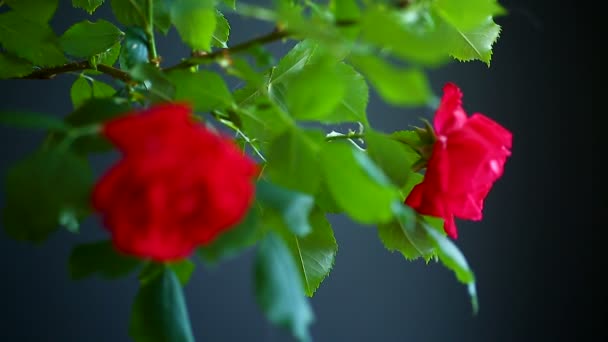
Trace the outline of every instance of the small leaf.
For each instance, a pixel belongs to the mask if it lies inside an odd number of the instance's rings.
[[[127,275],[140,265],[140,261],[133,257],[122,254],[116,250],[110,241],[101,241],[99,242],[89,243],[76,246],[72,251],[69,260],[70,275],[72,279],[82,279],[96,274],[104,278],[112,279]]]
[[[343,122],[360,122],[368,126],[368,121],[366,111],[369,98],[369,90],[366,82],[363,76],[356,71],[353,67],[344,63],[340,63],[336,65],[337,75],[343,80],[346,85],[345,93],[338,105],[331,114],[324,118],[324,122],[332,122],[336,123]]]
[[[383,134],[371,131],[367,131],[365,137],[366,141],[367,151],[372,160],[378,165],[394,184],[400,188],[404,186],[411,172],[411,167],[419,158],[418,154],[407,146],[396,141]]]
[[[86,11],[90,14],[93,14],[96,9],[103,4],[104,0],[72,0],[72,3],[73,7],[77,8],[81,8]]]
[[[286,232],[284,238],[286,242],[293,259],[298,266],[303,280],[304,288],[306,295],[312,297],[322,281],[329,273],[333,266],[338,247],[330,224],[327,220],[324,213],[319,210],[314,210],[310,217],[310,222],[313,230],[307,235],[302,237]]]
[[[76,109],[81,106],[81,105],[92,97],[93,91],[89,83],[86,78],[82,77],[78,77],[72,85],[70,91],[70,95],[72,102],[74,108]]]
[[[427,235],[425,229],[417,221],[416,213],[410,208],[396,201],[393,206],[393,210],[395,219],[390,223],[378,225],[378,232],[380,239],[388,251],[399,251],[407,260],[414,260],[422,256],[427,261],[434,257],[436,253],[432,242]]]
[[[15,11],[11,11],[0,14],[0,43],[5,50],[17,56],[25,59],[39,66],[53,66],[65,63],[66,59],[59,45],[58,40],[53,31],[46,23],[41,23],[33,21],[21,16]]]
[[[470,268],[463,254],[451,240],[439,231],[428,225],[424,225],[426,232],[435,245],[437,254],[441,262],[455,273],[458,280],[468,286],[468,291],[471,298],[471,303],[475,314],[478,310],[478,301],[476,292],[474,272]]]
[[[458,28],[446,24],[442,27],[446,37],[450,37],[449,42],[447,46],[449,54],[460,61],[481,60],[489,66],[491,61],[492,53],[492,46],[498,39],[501,29],[490,17],[486,22],[476,27],[466,31],[459,30]]]
[[[172,0],[154,0],[154,24],[157,29],[165,35],[167,35],[172,25],[171,20],[171,7],[174,1]]]
[[[138,64],[128,71],[133,79],[144,83],[142,84],[148,92],[152,101],[156,102],[161,101],[171,101],[175,91],[175,86],[167,76],[157,68],[149,64]]]
[[[105,51],[98,54],[92,57],[94,65],[100,64],[104,64],[109,66],[113,66],[119,57],[121,50],[121,44],[118,42],[111,47]],[[147,57],[147,49],[146,51],[146,59]]]
[[[167,76],[175,86],[175,100],[184,100],[192,103],[196,111],[207,112],[212,110],[230,108],[234,102],[232,95],[222,77],[216,73],[209,71],[192,72],[187,70],[176,70],[169,73]]]
[[[7,79],[15,77],[22,77],[28,75],[33,72],[33,65],[28,61],[12,55],[4,53],[0,53],[0,79]]]
[[[71,128],[61,120],[48,114],[28,112],[22,112],[0,111],[0,124],[8,126],[32,129],[36,129],[62,131],[67,131]]]
[[[253,245],[259,236],[259,209],[254,205],[249,211],[244,220],[236,226],[222,233],[210,244],[203,246],[198,249],[198,255],[203,261],[209,265],[213,265],[219,262],[230,258],[236,255],[243,250]]]
[[[214,8],[214,1],[208,0],[183,0],[174,2],[171,8],[171,21],[176,28],[183,41],[195,50],[210,51],[211,47],[212,38],[216,29],[216,11]]]
[[[311,227],[308,218],[314,204],[314,199],[312,196],[302,193],[291,191],[278,186],[266,181],[258,181],[256,188],[256,199],[266,208],[273,210],[281,216],[285,224],[291,232],[299,236],[303,236],[307,234],[311,231]]]
[[[294,127],[285,131],[273,141],[269,148],[267,156],[267,162],[265,170],[272,181],[279,185],[286,187],[290,189],[311,194],[315,194],[321,180],[321,175],[319,165],[319,144],[323,142],[323,134],[308,135]]]
[[[119,41],[124,34],[115,26],[109,22],[104,20],[99,20],[96,22],[91,22],[85,20],[70,27],[60,38],[60,43],[65,52],[76,57],[89,57],[106,51]]]
[[[148,9],[146,3],[147,0],[111,0],[111,4],[112,10],[117,20],[124,25],[128,26],[132,26],[145,27],[146,17],[147,11]]]
[[[223,48],[228,48],[227,43],[229,38],[230,30],[230,26],[228,21],[220,11],[216,11],[216,25],[215,30],[212,37],[212,46]]]
[[[8,235],[18,240],[40,242],[44,240],[58,228],[62,213],[66,210],[76,212],[80,218],[89,213],[89,196],[93,181],[92,171],[87,161],[58,148],[38,151],[13,165],[7,172],[5,185],[6,201],[3,211],[3,225]]]
[[[58,0],[5,0],[4,2],[17,12],[22,16],[30,20],[42,23],[47,23],[53,16],[57,8]]]
[[[415,68],[401,69],[393,66],[379,58],[372,56],[358,56],[352,58],[355,65],[365,74],[380,96],[389,103],[396,105],[405,105],[409,106],[426,104],[430,101],[432,93],[428,80],[423,72]]]
[[[460,30],[469,30],[478,27],[486,22],[488,18],[506,13],[504,9],[496,0],[439,0],[433,2],[433,8],[447,21],[452,25]]]
[[[230,8],[234,10],[235,8],[236,10],[236,0],[222,0],[223,3]]]
[[[129,328],[129,335],[137,342],[157,342],[161,341],[194,342],[192,331],[182,287],[174,271],[170,268],[165,268],[141,286],[135,298],[132,309]]]
[[[314,316],[311,307],[303,293],[302,282],[296,265],[283,241],[273,233],[269,233],[267,237],[260,242],[255,261],[255,293],[258,304],[271,322],[289,329],[295,337],[301,341],[310,341],[309,325],[313,322]]]
[[[142,29],[137,27],[132,28],[127,28],[125,31],[125,37],[120,51],[119,62],[121,69],[128,70],[139,64],[147,63],[149,58],[147,40],[146,36]]]
[[[116,92],[114,88],[107,84],[101,81],[96,80],[92,80],[92,85],[93,97],[98,98],[104,98],[113,96]]]
[[[354,220],[367,224],[386,222],[392,218],[392,206],[393,202],[400,199],[399,191],[391,185],[390,181],[374,163],[363,152],[354,150],[351,146],[343,143],[333,142],[327,144],[321,153],[321,165],[326,183],[330,193],[337,205]]]

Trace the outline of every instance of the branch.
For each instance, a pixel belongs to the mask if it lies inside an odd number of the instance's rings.
[[[213,60],[219,57],[241,52],[255,46],[273,42],[290,36],[294,33],[286,30],[278,30],[278,29],[269,33],[231,47],[217,50],[210,53],[199,53],[192,58],[186,59],[176,65],[165,68],[164,71],[169,71],[177,69],[186,69],[208,61]],[[357,25],[359,21],[353,20],[339,20],[335,22],[335,26],[340,27],[345,27]]]
[[[218,58],[218,57],[232,54],[244,51],[252,47],[272,42],[288,37],[291,33],[285,31],[276,30],[267,34],[228,48],[219,49],[210,53],[200,54],[194,57],[185,60],[173,66],[165,68],[164,71],[169,71],[177,69],[186,69],[204,62]]]
[[[95,70],[92,64],[88,61],[78,61],[58,66],[39,69],[25,76],[18,78],[27,79],[50,79],[59,74],[78,71],[86,70],[90,69]],[[131,82],[132,80],[129,74],[123,71],[108,65],[98,64],[96,70],[97,70],[114,78],[121,80],[126,83]]]

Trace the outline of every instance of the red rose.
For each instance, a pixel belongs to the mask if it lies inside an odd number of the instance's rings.
[[[93,195],[93,205],[102,215],[105,224],[112,234],[114,245],[122,252],[159,261],[178,259],[188,256],[196,246],[208,243],[221,232],[233,226],[243,218],[251,204],[254,196],[253,181],[257,173],[257,166],[227,138],[220,136],[193,122],[190,117],[191,111],[188,106],[179,104],[162,104],[138,113],[132,113],[109,122],[104,127],[104,133],[123,153],[123,158],[106,173],[96,185]]]
[[[415,186],[404,202],[422,214],[440,217],[445,220],[444,227],[447,234],[453,238],[458,237],[454,217],[472,220],[480,220],[482,216],[483,201],[494,183],[502,174],[505,161],[510,154],[513,134],[489,118],[477,113],[468,118],[462,107],[462,93],[456,85],[449,83],[444,88],[444,94],[434,119],[434,127],[437,138],[430,157],[423,182]]]

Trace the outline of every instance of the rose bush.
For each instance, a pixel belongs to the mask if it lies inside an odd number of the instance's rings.
[[[451,238],[457,238],[457,230],[454,217],[471,220],[481,220],[484,200],[496,180],[502,176],[505,162],[510,153],[512,134],[500,125],[482,114],[476,113],[469,118],[462,107],[462,92],[456,85],[449,83],[443,88],[444,93],[434,118],[434,125],[436,138],[422,183],[416,185],[404,202],[422,214],[444,218],[444,229]]]
[[[188,256],[196,246],[209,243],[220,233],[234,225],[245,216],[255,194],[253,181],[257,172],[255,163],[245,155],[229,140],[192,121],[190,107],[182,104],[162,104],[143,111],[126,115],[109,122],[104,126],[103,133],[123,154],[123,158],[106,173],[95,186],[92,205],[100,212],[117,248],[125,253],[161,261],[178,259]]]

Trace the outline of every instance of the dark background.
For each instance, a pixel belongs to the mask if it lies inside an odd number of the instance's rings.
[[[334,268],[311,301],[317,318],[311,330],[316,341],[518,341],[601,340],[590,330],[594,317],[590,310],[593,299],[588,273],[592,263],[591,236],[591,135],[592,117],[590,46],[583,37],[592,32],[583,23],[582,9],[552,1],[500,1],[510,12],[496,21],[504,27],[495,49],[491,69],[479,62],[450,64],[430,73],[433,87],[438,94],[446,81],[453,81],[463,89],[465,110],[484,113],[514,132],[513,156],[507,162],[504,175],[487,196],[483,222],[458,222],[460,238],[456,241],[476,273],[481,310],[477,316],[472,316],[465,287],[457,282],[452,273],[436,263],[408,262],[399,254],[385,251],[374,228],[357,225],[341,217],[332,217],[339,248]],[[77,282],[69,280],[66,261],[73,245],[107,236],[94,218],[86,222],[80,235],[58,232],[42,246],[12,241],[0,229],[0,341],[127,341],[128,318],[138,282],[132,277],[111,282],[95,278]],[[268,323],[254,302],[251,270],[253,250],[213,269],[198,268],[186,290],[193,328],[198,341],[291,341],[289,335]],[[63,75],[51,81],[0,80],[0,110],[17,109],[47,112],[61,117],[70,111],[69,88],[75,76]],[[42,139],[42,134],[0,127],[0,177],[4,177],[7,167],[35,148]],[[406,111],[385,105],[374,94],[369,109],[371,124],[385,132],[406,127],[420,116],[430,118],[433,112],[424,108]],[[257,21],[232,18],[232,43],[269,31],[270,27]],[[85,18],[84,12],[71,9],[68,1],[61,1],[59,12],[53,23],[57,33],[63,32],[79,16]],[[160,53],[170,62],[188,54],[173,31],[160,45]],[[98,15],[110,17],[108,3]],[[286,47],[274,43],[272,51],[283,52]]]

